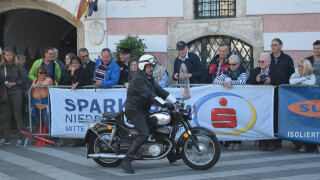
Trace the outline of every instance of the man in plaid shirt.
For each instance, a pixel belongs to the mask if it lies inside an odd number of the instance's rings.
[[[229,50],[228,46],[224,44],[220,44],[218,48],[218,55],[213,58],[210,62],[207,69],[206,74],[206,83],[211,84],[214,82],[215,78],[216,78],[220,75],[223,74],[224,71],[228,69],[229,66],[228,61],[229,54]]]

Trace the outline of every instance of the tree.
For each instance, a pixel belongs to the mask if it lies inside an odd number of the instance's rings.
[[[127,35],[126,38],[121,40],[117,43],[115,43],[116,47],[117,56],[116,54],[117,61],[118,60],[120,60],[120,49],[123,48],[129,48],[132,50],[131,53],[131,57],[134,57],[139,59],[145,53],[144,51],[147,47],[143,41],[145,39],[139,39],[139,37],[137,36]]]

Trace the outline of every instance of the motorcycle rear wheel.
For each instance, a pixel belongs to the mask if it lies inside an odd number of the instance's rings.
[[[185,142],[182,152],[182,158],[185,164],[186,164],[193,169],[198,170],[205,170],[210,168],[214,166],[217,162],[219,160],[221,151],[220,146],[218,139],[214,136],[210,136],[203,134],[198,133],[193,135],[200,147],[200,151],[198,151],[194,145],[193,141],[191,140],[190,135],[188,138]]]
[[[105,131],[101,131],[97,133],[100,135],[98,136],[94,136],[90,137],[88,148],[88,152],[95,153],[113,153],[108,151],[112,151],[105,143],[102,139],[103,139],[107,142],[109,142],[111,134],[110,132]],[[122,161],[122,159],[102,159],[98,158],[100,159],[93,159],[95,162],[101,166],[106,167],[116,167],[120,165]],[[114,139],[119,139],[118,136],[115,136]]]

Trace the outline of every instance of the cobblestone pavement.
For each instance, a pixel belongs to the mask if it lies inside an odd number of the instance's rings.
[[[221,157],[219,161],[213,168],[203,171],[199,171],[191,169],[180,160],[175,163],[170,165],[166,159],[154,161],[134,161],[133,163],[136,173],[132,175],[125,174],[120,167],[112,168],[107,168],[99,166],[91,159],[86,158],[86,147],[73,147],[67,144],[62,147],[36,147],[33,145],[29,145],[25,148],[21,147],[16,147],[14,141],[9,145],[4,145],[0,146],[0,180],[13,179],[75,179],[79,180],[84,179],[131,179],[150,179],[154,180],[167,179],[183,180],[196,179],[235,179],[239,180],[244,179],[309,179],[320,179],[320,154],[316,154],[312,152],[302,153],[298,152],[290,142],[284,140],[282,148],[272,152],[262,151],[257,147],[255,141],[245,141],[239,151],[231,151],[223,147]]]

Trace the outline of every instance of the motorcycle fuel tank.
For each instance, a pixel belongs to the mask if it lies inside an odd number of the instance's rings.
[[[152,119],[156,119],[157,121],[157,125],[164,126],[170,123],[171,118],[170,117],[169,113],[165,112],[156,112],[158,113],[151,114],[150,117]]]

